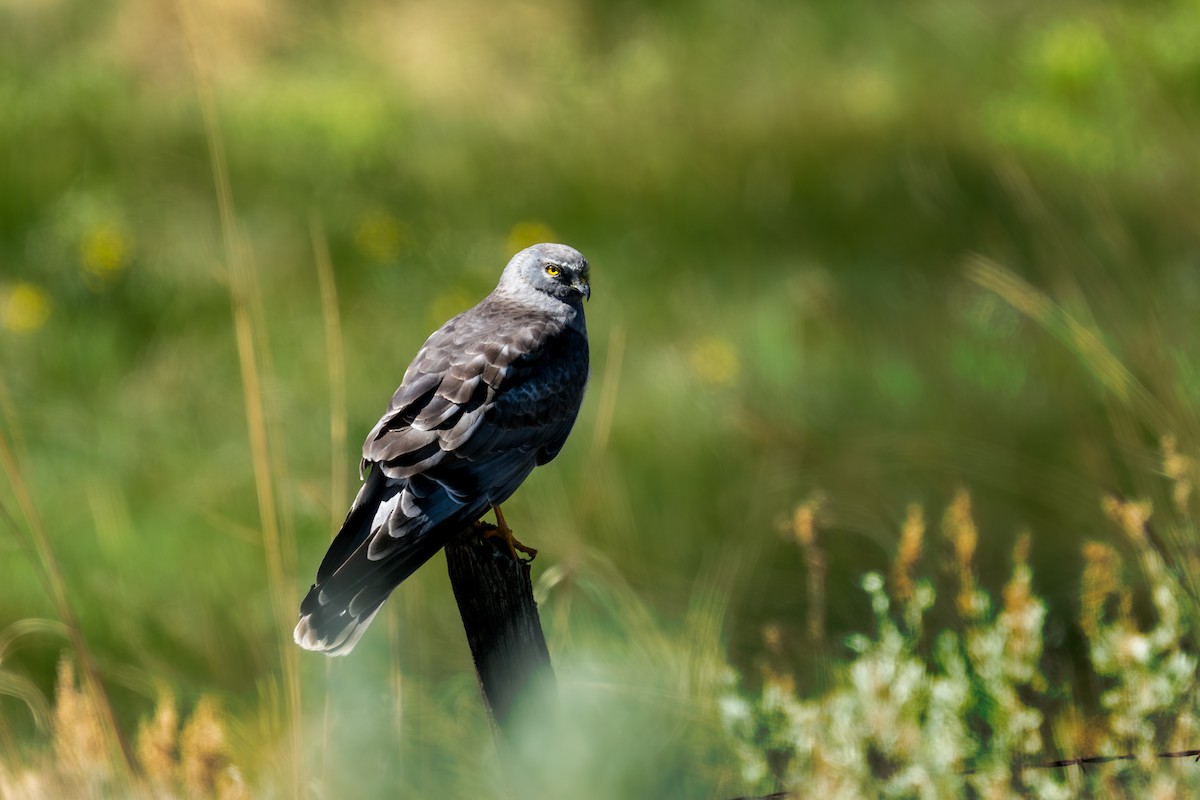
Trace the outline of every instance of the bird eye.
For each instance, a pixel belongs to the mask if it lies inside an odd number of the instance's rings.
[[[561,273],[561,269],[557,266],[552,264],[546,266],[545,269],[546,274],[553,278],[558,277]]]

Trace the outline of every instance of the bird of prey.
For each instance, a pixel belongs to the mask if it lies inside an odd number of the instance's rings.
[[[294,638],[301,647],[334,655],[349,654],[392,590],[457,535],[493,508],[508,546],[532,552],[513,540],[498,509],[534,469],[557,456],[577,417],[587,381],[589,356],[582,301],[590,298],[589,263],[576,249],[560,244],[537,244],[518,253],[508,262],[494,291],[474,307],[448,321],[429,337],[409,366],[385,413],[366,438],[360,468],[367,475],[301,606]]]

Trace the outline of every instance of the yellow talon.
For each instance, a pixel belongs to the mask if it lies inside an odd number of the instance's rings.
[[[526,554],[531,562],[536,557],[537,550],[527,546],[517,540],[508,526],[499,506],[493,508],[495,513],[497,524],[495,528],[488,526],[483,529],[483,537],[500,540],[500,545],[510,556],[515,561],[522,561],[517,551]]]

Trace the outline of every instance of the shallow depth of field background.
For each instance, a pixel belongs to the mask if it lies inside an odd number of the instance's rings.
[[[861,574],[889,568],[911,502],[936,520],[958,491],[969,490],[979,528],[978,580],[998,592],[1019,533],[1030,531],[1033,587],[1048,603],[1043,671],[1081,715],[1097,703],[1076,620],[1085,541],[1127,548],[1100,508],[1106,494],[1172,504],[1158,475],[1163,435],[1196,455],[1199,379],[1200,4],[911,2],[907,3],[386,2],[0,2],[0,427],[46,531],[71,602],[122,726],[132,733],[168,690],[186,714],[203,695],[218,705],[242,774],[265,794],[498,796],[497,765],[441,556],[403,585],[352,657],[330,664],[289,644],[295,609],[357,484],[357,450],[426,334],[488,292],[512,251],[544,239],[576,245],[592,262],[592,384],[568,447],[505,506],[519,538],[541,550],[532,571],[559,676],[588,736],[562,757],[598,797],[734,796],[745,788],[706,689],[727,664],[752,688],[769,645],[812,692],[822,688],[821,659],[845,657],[844,637],[871,625]],[[0,653],[2,738],[8,764],[37,759],[46,739],[29,704],[52,697],[63,635],[46,625]],[[58,616],[30,552],[17,489],[4,480],[0,500],[16,525],[0,527],[0,625]],[[814,637],[805,553],[785,532],[796,505],[817,496],[827,573]],[[254,408],[261,408],[266,449],[256,478]],[[336,318],[320,280],[324,253],[336,288]],[[1165,542],[1169,562],[1195,543]]]

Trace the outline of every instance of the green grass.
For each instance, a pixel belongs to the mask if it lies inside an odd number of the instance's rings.
[[[440,560],[406,583],[352,659],[330,666],[287,645],[290,615],[344,509],[359,445],[425,334],[488,291],[509,254],[532,237],[577,245],[593,262],[592,386],[569,446],[512,499],[509,520],[541,553],[534,571],[553,657],[581,735],[559,742],[556,776],[602,796],[729,796],[785,784],[804,771],[746,778],[744,742],[720,712],[722,697],[762,698],[765,663],[794,677],[795,703],[818,709],[844,695],[858,631],[888,640],[861,576],[891,573],[912,503],[934,514],[967,488],[979,533],[971,568],[978,591],[997,597],[1013,577],[1012,548],[1027,530],[1030,592],[1044,607],[1038,709],[1048,750],[1058,725],[1108,730],[1107,673],[1079,619],[1091,541],[1114,548],[1126,564],[1134,620],[1152,628],[1159,576],[1105,514],[1104,497],[1154,503],[1153,541],[1188,632],[1194,615],[1195,496],[1178,503],[1174,487],[1198,480],[1200,365],[1194,318],[1200,292],[1194,237],[1199,58],[1190,43],[1200,12],[1186,1],[1145,8],[1089,1],[1054,10],[942,2],[890,7],[780,3],[451,5],[187,4],[152,10],[133,0],[98,5],[64,2],[0,6],[0,428],[20,479],[0,485],[0,501],[17,524],[0,535],[0,628],[42,618],[67,622],[76,644],[39,622],[0,653],[0,762],[9,778],[27,766],[54,770],[43,710],[53,707],[61,652],[86,646],[111,697],[115,723],[131,739],[169,690],[184,726],[202,697],[213,699],[243,785],[260,794],[500,796],[502,780]],[[925,565],[936,591],[907,661],[948,669],[931,643],[997,622],[963,619],[936,563]],[[21,543],[37,533],[21,509],[24,484],[41,519],[73,625]],[[820,564],[788,535],[797,503],[819,496]],[[976,729],[944,764],[1005,761]],[[973,713],[990,725],[986,679],[970,684]],[[815,565],[824,571],[822,592],[807,589]],[[1107,742],[1063,735],[1062,747]]]

